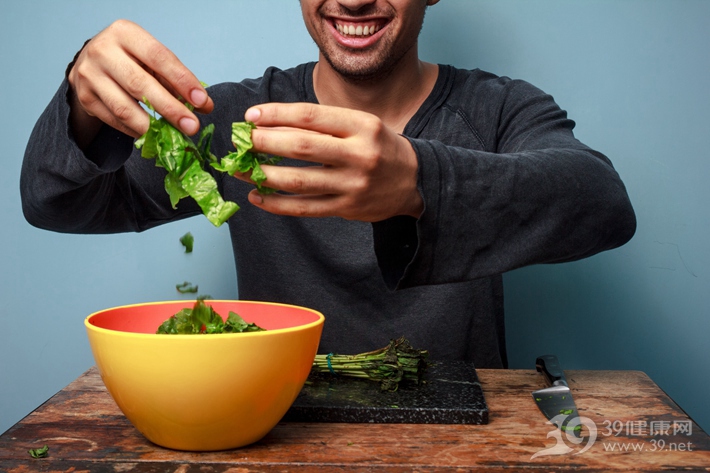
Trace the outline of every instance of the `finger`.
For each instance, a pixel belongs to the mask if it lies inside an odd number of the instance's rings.
[[[130,128],[123,123],[115,119],[115,117],[111,111],[102,103],[97,98],[97,105],[94,109],[93,117],[94,116],[106,124],[127,135],[137,138],[143,134],[142,132],[136,129]]]
[[[255,128],[251,136],[254,150],[261,152],[311,162],[334,165],[342,165],[349,159],[350,151],[342,139],[325,134],[292,129],[276,128]]]
[[[138,137],[148,129],[149,119],[147,114],[138,103],[113,81],[109,79],[103,79],[98,82],[96,91],[84,92],[79,99],[88,114],[96,117],[105,123],[133,137]]]
[[[126,21],[120,21],[113,24],[88,44],[84,52],[87,60],[82,62],[81,66],[86,69],[85,76],[97,82],[97,77],[107,76],[116,82],[129,96],[138,101],[148,100],[158,113],[183,132],[192,135],[199,130],[199,122],[194,114],[172,94],[176,92],[202,110],[211,110],[212,103],[199,81],[180,62],[170,51],[137,25]],[[166,89],[156,77],[169,84],[171,90]],[[116,98],[120,103],[122,99]]]
[[[338,198],[334,196],[325,195],[288,195],[274,194],[264,195],[255,190],[249,193],[248,198],[249,202],[258,207],[264,210],[277,215],[304,217],[330,217],[338,215],[336,210],[338,206]]]
[[[362,123],[371,119],[371,115],[364,112],[348,109],[308,103],[266,103],[248,109],[245,115],[245,120],[254,122],[258,126],[272,127],[277,126],[284,126],[314,131],[339,137],[351,136],[359,129]]]
[[[129,96],[136,101],[148,102],[162,117],[188,135],[194,135],[199,130],[199,122],[194,114],[168,90],[152,75],[136,64],[127,63],[122,65],[116,64],[107,75],[113,78],[117,85]]]
[[[340,194],[345,183],[341,182],[337,172],[332,168],[320,166],[297,167],[262,165],[262,169],[267,178],[261,185],[292,194],[309,195]],[[252,172],[246,173],[235,173],[234,177],[246,182],[253,182],[250,177]]]
[[[114,23],[110,28],[114,28],[124,41],[126,52],[133,56],[139,62],[169,83],[172,89],[195,107],[201,109],[209,106],[209,97],[198,79],[177,57],[174,53],[137,24],[123,20]]]
[[[159,75],[155,74],[155,79],[175,97],[181,100],[185,100],[180,94],[177,90],[175,90],[171,83],[166,80],[166,79]],[[213,111],[214,107],[214,103],[208,95],[206,104],[201,107],[195,106],[195,111],[202,113],[209,113]],[[195,103],[195,100],[191,101]]]
[[[113,127],[132,136],[139,136],[148,126],[148,117],[134,98],[128,95],[124,89],[106,72],[101,64],[101,56],[102,52],[96,53],[87,48],[88,60],[81,58],[70,71],[69,80],[79,105],[87,115],[96,117]]]

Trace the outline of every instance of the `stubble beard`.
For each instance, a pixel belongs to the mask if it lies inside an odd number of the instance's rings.
[[[388,77],[395,69],[404,56],[417,46],[418,36],[423,26],[423,18],[412,40],[407,44],[403,44],[398,48],[394,38],[384,36],[374,48],[360,51],[343,51],[339,45],[327,42],[323,45],[316,43],[322,56],[333,70],[341,76],[346,82],[359,83],[377,82]],[[324,32],[322,36],[326,37],[328,33]],[[321,12],[325,18],[326,12]]]
[[[364,51],[356,57],[339,57],[338,53],[333,54],[326,49],[321,49],[322,56],[334,71],[335,71],[346,81],[359,83],[374,82],[385,78],[390,75],[397,61],[400,57],[395,60],[390,56],[382,52],[378,52],[374,57],[366,57],[372,52]]]

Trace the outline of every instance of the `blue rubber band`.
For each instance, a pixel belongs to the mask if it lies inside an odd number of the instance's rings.
[[[332,374],[336,374],[336,373],[333,369],[331,362],[331,358],[333,355],[333,353],[329,353],[326,357],[327,365],[329,369]]]

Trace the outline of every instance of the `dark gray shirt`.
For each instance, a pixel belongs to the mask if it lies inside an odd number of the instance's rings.
[[[320,352],[354,353],[374,349],[403,334],[416,346],[430,350],[434,359],[472,360],[477,367],[506,367],[502,273],[525,265],[571,261],[625,244],[635,232],[635,216],[622,182],[607,158],[576,140],[572,131],[574,124],[550,97],[528,83],[442,65],[433,91],[402,133],[411,141],[419,160],[419,186],[426,208],[419,219],[401,216],[373,224],[334,218],[298,218],[273,215],[251,206],[245,199],[252,186],[232,177],[218,177],[224,197],[242,206],[229,222],[237,270],[240,298],[298,304],[322,311],[326,318]],[[35,226],[61,232],[90,233],[142,231],[167,222],[199,214],[199,207],[186,198],[173,210],[163,187],[164,171],[138,155],[131,138],[105,126],[85,154],[75,144],[68,123],[67,85],[66,80],[39,120],[30,139],[22,169],[21,188],[25,217]],[[268,69],[262,78],[210,87],[216,110],[203,120],[217,125],[212,149],[218,157],[230,152],[230,122],[241,121],[248,106],[266,102],[317,102],[312,83],[313,62],[288,70]],[[287,159],[283,165],[303,166],[311,164]]]

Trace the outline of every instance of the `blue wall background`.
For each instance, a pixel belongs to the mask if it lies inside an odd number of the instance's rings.
[[[709,309],[710,230],[709,148],[710,127],[709,56],[710,1],[695,0],[444,0],[428,12],[420,48],[423,59],[525,79],[553,95],[577,123],[577,137],[609,155],[626,183],[639,220],[637,235],[625,247],[575,263],[525,268],[506,275],[510,367],[531,369],[537,354],[556,352],[566,369],[625,369],[645,371],[706,430],[710,427]],[[284,68],[316,58],[316,50],[304,28],[296,0],[209,0],[197,3],[188,1],[124,0],[120,2],[30,0],[4,3],[0,20],[1,103],[0,247],[0,433],[7,429],[93,364],[82,321],[91,312],[116,305],[176,298],[174,284],[184,280],[199,282],[201,290],[221,299],[238,297],[228,232],[197,218],[134,235],[61,235],[32,228],[22,218],[18,189],[21,160],[31,128],[62,79],[64,69],[82,43],[119,17],[137,21],[175,52],[204,82],[211,83],[258,76],[271,64]],[[196,251],[184,257],[178,240],[187,230],[196,235]]]

